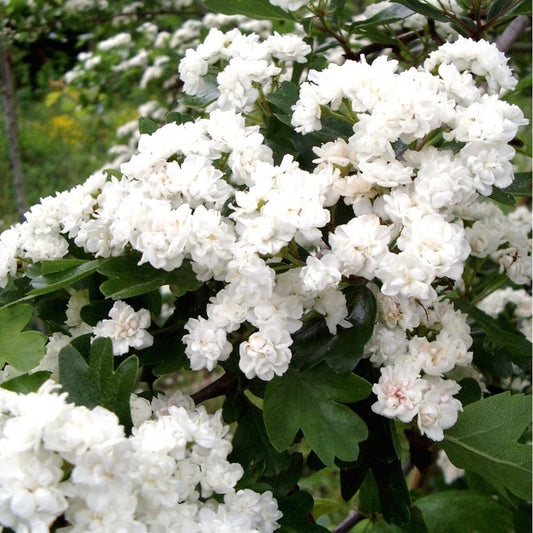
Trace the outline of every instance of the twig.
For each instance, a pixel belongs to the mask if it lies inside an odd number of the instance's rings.
[[[220,396],[229,393],[233,392],[238,388],[240,384],[244,384],[243,380],[247,382],[246,378],[241,378],[236,374],[230,373],[226,373],[215,381],[193,394],[191,396],[196,405],[201,403],[206,400]]]
[[[511,46],[514,42],[519,36],[531,23],[530,16],[523,14],[515,18],[497,39],[496,44],[497,48],[501,51],[504,52],[508,51]]]
[[[351,529],[358,523],[364,519],[365,517],[356,512],[354,512],[347,518],[336,527],[331,533],[346,533]]]

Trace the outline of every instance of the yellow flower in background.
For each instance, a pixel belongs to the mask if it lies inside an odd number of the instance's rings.
[[[83,134],[80,128],[80,124],[72,117],[66,114],[61,114],[52,117],[48,125],[50,135],[55,139],[61,140],[70,144],[76,144],[82,141],[83,137]]]

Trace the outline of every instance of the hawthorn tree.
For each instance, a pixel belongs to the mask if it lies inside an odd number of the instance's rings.
[[[65,78],[96,96],[112,83],[136,80],[143,91],[153,82],[164,88],[139,123],[138,147],[72,189],[43,199],[26,213],[25,221],[0,234],[0,357],[3,365],[1,390],[0,524],[15,531],[329,531],[523,531],[530,530],[531,478],[531,175],[523,91],[530,86],[530,64],[512,52],[530,39],[527,2],[381,2],[367,6],[332,0],[207,0],[205,7],[234,19],[209,14],[174,28],[141,25],[105,38]],[[301,486],[310,471],[336,472],[342,498],[352,510],[345,519],[332,525]],[[166,377],[188,385],[169,390]],[[217,399],[216,408],[210,413],[203,402]],[[114,103],[113,94],[101,99],[104,107]]]

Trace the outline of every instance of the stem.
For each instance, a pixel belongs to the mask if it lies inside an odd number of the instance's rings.
[[[351,529],[358,523],[364,519],[364,517],[358,513],[354,512],[334,529],[331,533],[343,533],[347,532]]]
[[[240,387],[244,386],[249,380],[236,374],[230,373],[228,372],[202,389],[191,395],[191,397],[195,403],[197,405],[206,400],[218,397],[235,391]]]
[[[497,39],[496,44],[497,48],[502,52],[507,52],[511,46],[514,42],[519,36],[531,23],[530,17],[526,15],[522,14],[515,18]]]
[[[332,36],[337,41],[344,51],[344,55],[346,59],[357,59],[354,54],[349,43],[345,37],[343,36],[341,31],[339,32],[336,31],[329,26],[324,12],[320,8],[316,11],[312,10],[313,14],[320,20],[321,26],[317,26],[317,29]]]

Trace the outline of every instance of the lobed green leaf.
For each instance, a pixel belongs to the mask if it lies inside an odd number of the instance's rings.
[[[114,359],[111,339],[96,338],[91,344],[88,363],[77,349],[72,346],[66,346],[59,352],[59,379],[64,391],[68,392],[68,399],[73,403],[91,408],[99,405],[112,411],[117,415],[121,424],[129,431],[132,425],[129,400],[135,386],[139,365],[138,358],[133,355],[124,360],[114,372]]]
[[[531,501],[532,480],[532,470],[531,445],[517,442],[531,422],[531,397],[522,394],[512,395],[507,392],[474,402],[464,407],[464,412],[459,414],[457,423],[446,432],[442,446],[450,459],[457,467],[470,470],[481,476],[501,493],[506,496],[506,490],[527,501]]]
[[[36,367],[44,354],[47,337],[38,331],[21,331],[28,325],[32,318],[33,313],[31,305],[25,304],[16,304],[18,305],[0,308],[0,368],[6,363],[11,365],[18,370],[27,371]]]
[[[359,452],[359,443],[367,438],[368,430],[361,418],[343,403],[356,402],[370,395],[370,384],[362,378],[353,374],[343,375],[336,374],[322,363],[320,366],[302,370],[290,368],[282,377],[276,377],[267,384],[264,399],[264,416],[266,429],[271,442],[278,451],[284,451],[293,441],[300,427],[306,439],[323,463],[331,466],[336,458],[348,461],[355,460]]]

